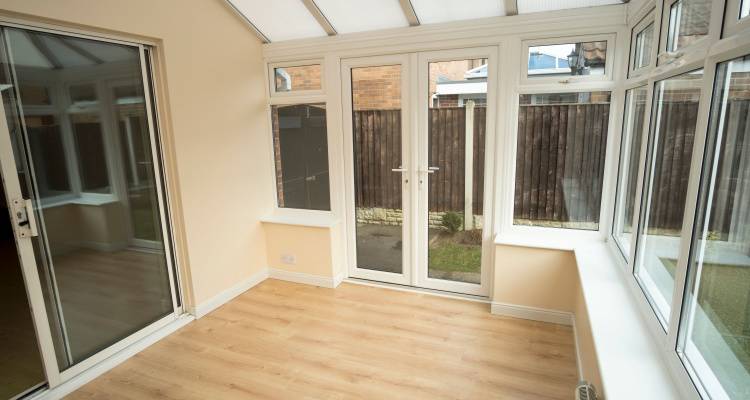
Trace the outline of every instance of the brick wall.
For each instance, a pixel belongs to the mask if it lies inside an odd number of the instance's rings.
[[[317,64],[315,65],[299,66],[279,68],[276,70],[282,70],[288,74],[291,79],[291,91],[310,90],[318,90],[322,88],[321,83],[321,66]],[[276,85],[277,89],[283,84],[283,79],[279,74],[275,74]]]
[[[397,109],[401,109],[401,68],[398,64],[389,66],[361,67],[352,69],[352,94],[353,108],[355,111],[364,110],[374,110]]]

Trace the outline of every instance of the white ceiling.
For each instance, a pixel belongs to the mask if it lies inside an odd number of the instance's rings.
[[[271,42],[326,36],[328,34],[341,34],[403,27],[420,24],[429,24],[501,16],[517,13],[521,14],[615,4],[620,4],[624,0],[514,0],[425,0],[225,0],[230,4],[250,23],[264,41]],[[515,9],[506,9],[506,4],[515,5]],[[327,32],[321,21],[325,25],[330,24]]]

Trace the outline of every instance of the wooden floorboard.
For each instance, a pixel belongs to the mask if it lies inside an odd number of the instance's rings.
[[[469,399],[572,399],[577,373],[572,327],[490,315],[488,304],[346,283],[333,290],[269,279],[215,311],[164,339],[70,395],[69,399]]]

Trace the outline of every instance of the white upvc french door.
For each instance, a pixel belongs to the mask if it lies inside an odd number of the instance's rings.
[[[497,47],[483,47],[418,53],[418,95],[414,96],[416,101],[417,130],[418,142],[414,156],[417,160],[418,184],[415,219],[416,231],[415,245],[416,253],[414,286],[480,296],[489,296],[493,244],[492,229],[493,158],[496,102]],[[462,223],[456,232],[448,230],[449,223],[444,218],[458,215]],[[455,75],[458,67],[462,74]]]
[[[345,170],[347,174],[346,191],[349,277],[365,279],[481,296],[488,296],[491,280],[492,240],[491,236],[493,156],[495,123],[497,47],[477,48],[346,59],[341,63]]]
[[[391,55],[342,60],[342,93],[345,158],[347,177],[346,191],[348,243],[347,260],[351,277],[405,285],[411,285],[413,279],[411,266],[413,262],[412,239],[413,232],[412,211],[414,206],[411,193],[415,190],[416,175],[412,153],[414,138],[412,132],[410,107],[413,81],[410,55]]]

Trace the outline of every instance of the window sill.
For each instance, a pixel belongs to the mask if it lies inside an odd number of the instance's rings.
[[[99,206],[105,205],[117,202],[117,198],[112,195],[85,195],[85,194],[80,197],[69,198],[50,201],[51,202],[42,202],[41,208],[44,209],[53,208],[68,205],[76,205]]]
[[[653,337],[637,303],[631,293],[622,271],[605,241],[574,237],[562,238],[551,238],[545,235],[498,235],[495,239],[495,244],[555,250],[572,251],[575,256],[584,303],[589,321],[605,396],[608,400],[623,399],[682,399],[678,388],[670,374],[667,362],[661,356],[662,352]],[[638,379],[634,382],[633,371],[638,371]]]
[[[608,399],[630,399],[634,398],[673,399],[682,398],[679,390],[669,373],[669,367],[661,355],[662,351],[654,339],[638,305],[633,298],[622,271],[618,266],[611,251],[604,242],[579,244],[574,249],[582,292],[591,328],[602,380]],[[634,383],[632,371],[638,371],[638,380]]]
[[[260,218],[261,223],[281,224],[286,225],[320,228],[331,228],[337,225],[339,221],[332,213],[328,212],[298,210],[278,210],[272,214]]]

